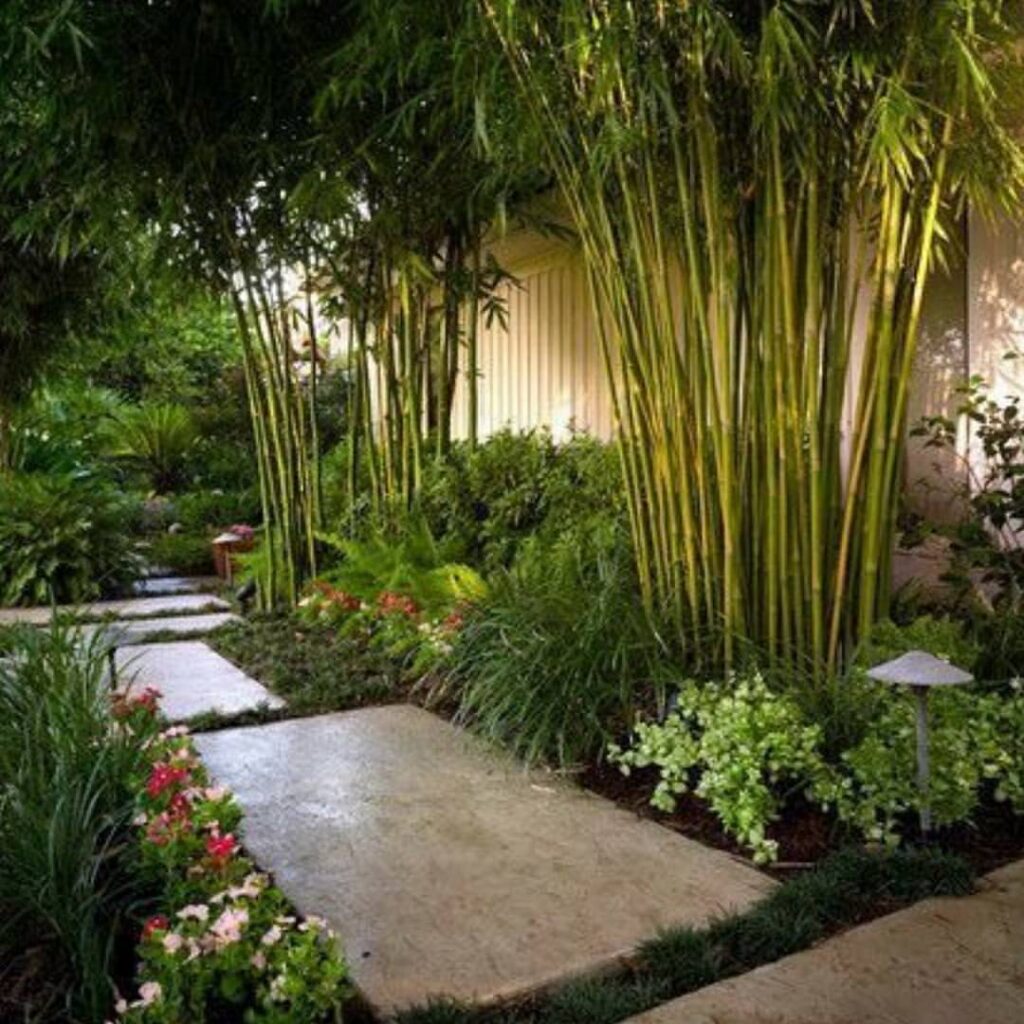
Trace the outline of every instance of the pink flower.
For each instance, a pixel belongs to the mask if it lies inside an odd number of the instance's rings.
[[[229,909],[224,911],[210,928],[210,932],[218,945],[227,945],[238,941],[241,937],[241,930],[248,922],[248,912],[243,909]]]
[[[184,944],[184,939],[179,933],[171,931],[164,936],[162,943],[164,950],[168,953],[173,955],[179,951]]]
[[[261,943],[266,946],[271,946],[279,942],[282,937],[283,933],[280,927],[275,924],[261,937]]]
[[[140,998],[132,1004],[132,1008],[144,1008],[151,1005],[162,997],[162,988],[159,982],[153,981],[148,981],[139,986],[139,994]]]
[[[218,802],[227,798],[230,794],[230,790],[224,786],[212,786],[205,789],[202,794],[204,799],[213,802]]]
[[[266,958],[262,952],[256,952],[250,959],[251,965],[257,970],[261,970],[265,969],[267,963]]]

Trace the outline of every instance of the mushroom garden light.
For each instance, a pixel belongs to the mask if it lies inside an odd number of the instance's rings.
[[[928,653],[920,651],[911,651],[867,671],[868,677],[877,681],[893,685],[904,685],[911,688],[916,698],[917,772],[918,787],[921,793],[920,822],[922,836],[926,837],[931,829],[931,812],[929,804],[929,779],[930,775],[928,709],[928,692],[930,687],[937,686],[963,685],[972,682],[974,677],[969,673]]]

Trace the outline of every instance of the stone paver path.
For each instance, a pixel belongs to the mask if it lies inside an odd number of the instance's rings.
[[[201,714],[213,712],[228,715],[258,709],[262,704],[272,708],[282,707],[285,703],[202,642],[192,641],[166,642],[119,649],[115,655],[119,680],[130,679],[129,692],[153,685],[161,691],[160,709],[170,722],[183,722]]]
[[[175,616],[165,616],[149,619],[125,620],[82,625],[79,629],[83,637],[90,638],[97,633],[102,633],[109,644],[119,646],[128,646],[143,643],[156,634],[172,633],[184,636],[201,636],[230,623],[242,621],[240,616],[229,612]]]
[[[216,577],[186,577],[174,575],[162,575],[149,577],[137,581],[133,587],[133,592],[139,596],[162,596],[197,593],[208,593],[217,587],[221,581]]]
[[[1021,1024],[1024,1020],[1024,860],[988,875],[981,893],[965,898],[929,900],[847,932],[815,948],[686,996],[632,1019],[631,1024]]]
[[[80,605],[64,605],[56,607],[59,614],[95,617],[110,616],[120,619],[134,618],[175,613],[183,615],[214,610],[221,611],[229,609],[228,603],[213,595],[200,593],[181,594],[98,601]],[[0,625],[20,623],[32,625],[45,625],[50,622],[53,610],[45,605],[37,607],[0,609]]]
[[[530,773],[430,713],[411,706],[392,706],[201,734],[196,743],[213,777],[234,789],[246,813],[243,839],[256,861],[269,871],[301,912],[324,915],[343,938],[357,984],[371,1005],[384,1013],[440,995],[480,1002],[520,994],[573,975],[608,967],[665,926],[704,923],[713,915],[745,906],[767,894],[775,883],[739,860],[689,840],[550,776]]]

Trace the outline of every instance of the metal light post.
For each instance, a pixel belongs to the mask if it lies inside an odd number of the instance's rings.
[[[974,681],[971,674],[923,651],[911,651],[869,670],[866,675],[875,680],[892,685],[904,685],[910,687],[916,698],[917,772],[918,787],[921,793],[920,823],[922,836],[926,837],[931,829],[931,813],[929,803],[929,782],[930,774],[928,708],[928,690],[934,686],[962,685]]]

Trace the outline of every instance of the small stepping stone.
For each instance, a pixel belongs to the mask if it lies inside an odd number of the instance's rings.
[[[162,634],[174,634],[182,636],[203,636],[227,624],[243,621],[239,615],[229,612],[161,617],[147,619],[125,620],[82,625],[79,629],[83,638],[88,639],[98,633],[102,633],[106,641],[113,646],[130,646],[147,642],[148,638]]]
[[[115,657],[119,680],[128,680],[127,693],[140,691],[149,685],[155,687],[163,693],[159,703],[161,712],[170,722],[183,722],[206,713],[229,715],[256,710],[263,706],[275,709],[283,707],[284,702],[201,641],[146,644],[116,651]]]
[[[523,995],[569,977],[607,969],[634,952],[638,944],[672,925],[700,925],[728,910],[741,909],[769,893],[776,883],[735,857],[699,844],[550,775],[531,772],[423,709],[401,704],[198,735],[198,748],[214,778],[233,789],[245,810],[244,837],[247,848],[301,912],[324,916],[340,935],[357,984],[370,1006],[382,1015],[441,996],[483,1002]]]
[[[220,581],[217,577],[185,577],[174,575],[161,575],[138,580],[133,587],[134,593],[139,596],[168,596],[184,594],[209,593],[219,585]]]
[[[1024,860],[987,875],[981,892],[967,897],[928,900],[846,932],[815,947],[680,998],[634,1018],[628,1024],[849,1024],[1020,1024],[1024,1017]]]
[[[184,615],[215,610],[222,611],[231,608],[227,602],[213,595],[197,593],[97,601],[80,605],[60,605],[56,610],[59,615],[90,617],[110,616],[120,619],[134,618],[175,613]],[[51,621],[53,609],[45,606],[0,609],[0,625],[20,623],[36,625],[46,625]]]

